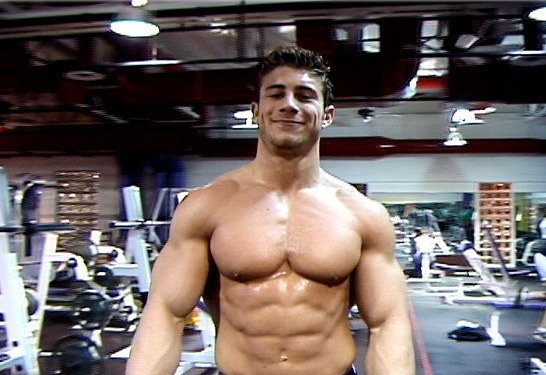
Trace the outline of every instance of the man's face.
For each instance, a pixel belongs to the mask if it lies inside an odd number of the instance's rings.
[[[253,113],[260,127],[260,137],[266,146],[273,146],[276,150],[295,151],[314,144],[318,141],[320,130],[332,122],[334,115],[334,109],[332,105],[324,109],[323,85],[321,79],[310,71],[283,66],[275,69],[264,77],[260,89],[260,96],[259,103],[252,103]]]

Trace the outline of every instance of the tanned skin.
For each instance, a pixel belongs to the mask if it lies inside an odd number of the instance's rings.
[[[288,66],[279,66],[263,77],[258,101],[251,108],[260,127],[256,158],[250,164],[220,177],[210,185],[193,191],[178,207],[172,220],[170,238],[155,263],[149,299],[134,339],[126,375],[173,374],[180,361],[185,318],[204,295],[217,327],[216,355],[217,367],[225,375],[343,375],[349,370],[356,357],[356,349],[347,317],[350,300],[355,301],[370,332],[365,371],[369,375],[414,375],[414,358],[404,277],[394,257],[394,236],[388,213],[381,205],[368,199],[350,185],[326,173],[319,164],[319,141],[321,130],[333,122],[335,107],[324,105],[322,82],[313,72]]]

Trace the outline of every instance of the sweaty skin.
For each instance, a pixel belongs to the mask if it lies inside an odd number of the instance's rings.
[[[281,193],[268,186],[245,177],[245,170],[219,182],[213,189],[221,190],[229,198],[214,214],[214,232],[212,236],[210,250],[218,270],[221,293],[207,295],[207,300],[218,300],[220,308],[217,348],[217,363],[225,374],[319,374],[324,373],[341,374],[348,370],[354,358],[355,350],[347,319],[350,276],[360,259],[361,239],[357,222],[340,190],[340,183],[325,175],[320,184],[290,193]]]
[[[350,185],[327,174],[319,165],[319,133],[333,121],[334,107],[324,107],[320,80],[308,71],[289,67],[278,67],[268,74],[262,82],[259,101],[251,106],[261,128],[256,159],[245,167],[223,175],[210,185],[192,192],[178,207],[172,221],[170,238],[154,265],[150,296],[134,339],[126,374],[173,374],[180,359],[184,318],[204,295],[217,327],[216,358],[218,368],[225,375],[341,375],[348,371],[357,356],[347,317],[348,304],[354,299],[371,332],[366,358],[367,375],[409,375],[415,373],[403,275],[393,256],[394,237],[388,214],[382,206],[366,198]]]

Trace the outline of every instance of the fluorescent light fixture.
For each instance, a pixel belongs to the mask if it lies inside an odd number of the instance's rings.
[[[496,111],[496,108],[491,106],[488,106],[483,109],[479,110],[474,110],[475,113],[482,114],[487,114],[492,113]]]
[[[253,114],[251,110],[240,110],[242,111],[237,111],[232,114],[234,118],[243,120],[244,118],[245,122],[244,124],[240,124],[232,125],[231,128],[236,129],[257,129],[258,125],[257,124],[253,122]]]
[[[455,43],[455,47],[459,48],[460,49],[466,49],[464,50],[471,48],[479,39],[479,37],[473,34],[464,34],[460,35]]]
[[[546,7],[542,7],[534,10],[529,13],[528,17],[531,19],[539,21],[546,21]]]
[[[159,34],[160,29],[153,21],[149,12],[145,9],[141,7],[137,7],[129,6],[122,9],[114,21],[110,23],[110,29],[117,34],[130,37],[151,37]]]
[[[458,124],[471,124],[481,123],[485,122],[481,119],[477,119],[475,115],[471,111],[467,109],[462,108],[460,109],[456,109],[452,114],[450,120],[450,122]]]
[[[252,111],[250,110],[240,110],[242,111],[237,111],[233,113],[233,117],[237,119],[248,119],[248,118],[252,119],[253,115]]]
[[[257,129],[258,125],[251,122],[251,120],[249,124],[248,121],[244,123],[246,124],[240,124],[232,125],[231,128],[234,129]]]
[[[148,4],[148,0],[131,0],[131,5],[134,7],[139,7],[144,6]]]
[[[513,51],[508,51],[507,50],[506,55],[515,56],[544,56],[546,51],[542,50],[515,50]]]
[[[292,33],[296,31],[296,26],[294,25],[283,25],[279,27],[279,32],[282,33]]]
[[[481,109],[476,109],[468,110],[470,109],[460,108],[456,109],[451,113],[449,118],[449,122],[454,124],[461,125],[483,124],[485,121],[478,116],[488,114],[495,112],[497,108],[490,106],[488,106]]]
[[[150,59],[148,60],[130,61],[117,63],[116,65],[119,66],[158,66],[173,65],[180,64],[184,61],[180,60],[160,59]]]

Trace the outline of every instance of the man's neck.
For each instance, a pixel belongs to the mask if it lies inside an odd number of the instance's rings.
[[[288,191],[316,185],[320,180],[322,173],[320,166],[320,160],[318,151],[318,147],[302,155],[290,155],[279,153],[275,154],[268,151],[259,145],[256,157],[250,166],[254,177],[261,182],[280,190]]]

